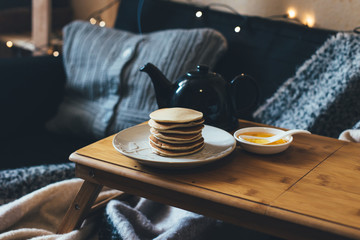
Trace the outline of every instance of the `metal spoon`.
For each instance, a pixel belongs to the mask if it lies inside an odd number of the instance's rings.
[[[245,135],[240,135],[238,136],[244,139],[244,138],[261,139],[266,140],[266,143],[260,143],[258,144],[266,145],[272,143],[276,141],[284,138],[291,135],[301,133],[310,134],[312,133],[306,130],[298,129],[292,129],[294,130],[289,130],[275,135],[270,137],[261,137]]]

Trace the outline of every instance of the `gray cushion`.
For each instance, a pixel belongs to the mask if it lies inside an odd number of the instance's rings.
[[[291,129],[296,128],[306,129],[318,134],[333,137],[338,137],[343,130],[353,127],[355,123],[360,120],[360,35],[345,33],[339,33],[335,36],[331,37],[316,51],[314,55],[301,66],[299,68],[294,76],[290,78],[278,89],[276,93],[254,112],[253,116],[256,121],[272,125]]]
[[[217,31],[210,29],[198,29],[186,30],[182,29],[162,31],[139,35],[124,31],[98,27],[82,21],[76,21],[71,23],[64,28],[64,62],[67,78],[65,98],[55,118],[48,122],[47,126],[49,130],[88,138],[98,139],[147,120],[149,113],[157,108],[153,86],[147,74],[140,72],[139,68],[148,62],[154,63],[172,82],[188,70],[193,69],[199,64],[206,64],[213,67],[219,57],[223,54],[227,47],[226,39]]]

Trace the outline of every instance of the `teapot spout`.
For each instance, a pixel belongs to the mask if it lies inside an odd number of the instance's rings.
[[[170,99],[172,87],[173,87],[172,84],[164,75],[158,68],[151,63],[147,63],[139,69],[139,70],[148,74],[153,84],[155,92],[157,103],[159,108],[164,108],[169,106]]]

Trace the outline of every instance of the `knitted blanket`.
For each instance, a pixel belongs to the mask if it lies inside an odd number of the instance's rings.
[[[360,34],[340,33],[330,38],[316,51],[312,57],[299,67],[294,76],[290,78],[278,89],[276,93],[254,112],[253,116],[256,121],[280,127],[291,129],[297,128],[306,129],[317,134],[333,137],[338,137],[340,133],[346,129],[356,128],[356,123],[360,121]]]
[[[358,123],[354,125],[353,129],[347,129],[342,132],[339,137],[340,140],[348,141],[351,142],[360,143],[360,120]]]
[[[86,220],[80,229],[64,234],[56,234],[57,229],[67,210],[82,184],[83,180],[74,177],[74,163],[37,166],[26,168],[0,171],[0,240],[26,239],[39,240],[51,240],[55,239],[72,240],[122,239],[126,240],[143,239],[211,239],[259,239],[277,239],[270,236],[238,227],[188,211],[155,202],[141,197],[131,196],[123,200],[111,200],[104,209]],[[99,195],[97,202],[118,193],[118,191],[105,188]]]

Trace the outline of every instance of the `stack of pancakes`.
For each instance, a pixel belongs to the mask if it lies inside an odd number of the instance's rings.
[[[151,113],[149,122],[151,135],[149,137],[149,143],[153,152],[162,156],[173,157],[187,155],[200,151],[204,146],[204,140],[202,136],[202,129],[204,128],[204,124],[203,114],[198,111],[186,108],[181,108],[177,107],[175,108],[165,108],[157,110]]]

